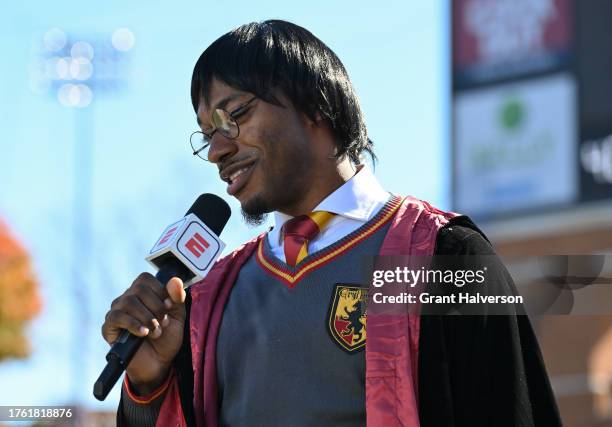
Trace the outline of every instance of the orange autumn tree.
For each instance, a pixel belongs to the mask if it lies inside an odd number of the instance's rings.
[[[0,219],[0,361],[9,358],[26,358],[30,351],[29,343],[25,335],[25,328],[28,322],[36,316],[41,310],[41,300],[38,290],[38,285],[32,270],[29,257],[24,249],[10,233],[8,228]]]

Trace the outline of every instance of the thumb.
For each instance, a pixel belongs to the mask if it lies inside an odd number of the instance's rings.
[[[183,282],[179,277],[174,277],[170,279],[166,285],[166,290],[169,295],[172,304],[172,308],[168,305],[168,301],[165,302],[168,309],[172,310],[181,307],[184,303],[186,297],[186,293],[183,287]]]

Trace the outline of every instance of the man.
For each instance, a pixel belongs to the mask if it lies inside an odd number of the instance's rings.
[[[369,284],[361,272],[364,259],[377,255],[409,255],[495,256],[491,246],[468,218],[440,211],[419,200],[394,196],[383,190],[362,159],[363,152],[373,154],[358,101],[343,65],[334,53],[307,30],[287,22],[274,20],[245,25],[219,38],[202,54],[194,69],[191,94],[201,132],[191,139],[194,153],[216,165],[229,194],[239,199],[246,222],[260,224],[266,213],[273,212],[276,226],[219,261],[206,278],[185,292],[179,279],[173,279],[164,287],[150,274],[141,274],[124,294],[113,302],[102,329],[104,338],[111,344],[122,328],[147,339],[128,367],[117,420],[122,425],[275,426],[400,426],[560,425],[560,421],[534,335],[526,316],[454,316],[374,313],[366,299]],[[498,260],[490,273],[499,293],[512,293],[512,282]]]

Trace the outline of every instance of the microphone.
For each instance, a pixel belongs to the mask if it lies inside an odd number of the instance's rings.
[[[183,280],[185,287],[197,282],[204,278],[225,246],[219,237],[231,214],[230,206],[221,198],[213,194],[208,193],[200,195],[182,219],[168,226],[164,231],[145,259],[158,270],[155,277],[165,286],[172,277],[178,277]],[[106,356],[107,364],[94,385],[93,392],[95,398],[102,401],[106,398],[142,343],[144,338],[130,334],[127,330],[123,330],[109,351]]]

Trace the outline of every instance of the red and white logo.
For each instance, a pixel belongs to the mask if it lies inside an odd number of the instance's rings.
[[[207,241],[197,232],[195,232],[192,238],[188,240],[185,246],[196,258],[199,258],[210,245],[208,241]]]
[[[189,214],[184,218],[172,224],[166,228],[146,258],[154,267],[159,267],[158,261],[165,259],[169,256],[175,257],[195,275],[185,283],[186,286],[203,278],[219,256],[226,245],[194,214]]]
[[[165,243],[171,238],[174,233],[178,228],[178,226],[174,226],[174,227],[167,231],[166,233],[159,242],[160,245]]]
[[[571,2],[566,0],[456,0],[453,3],[453,64],[456,69],[462,70],[475,66],[530,61],[569,50],[572,36],[571,19]]]
[[[176,247],[179,253],[198,270],[203,271],[207,270],[220,252],[222,248],[217,237],[200,223],[194,221],[189,223],[184,231],[178,240]]]
[[[175,236],[179,233],[181,228],[185,222],[184,218],[170,225],[166,228],[157,242],[151,250],[150,253],[151,254],[158,251],[171,244],[171,243],[175,238]]]

